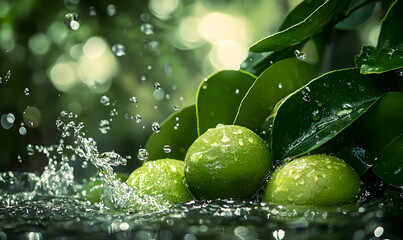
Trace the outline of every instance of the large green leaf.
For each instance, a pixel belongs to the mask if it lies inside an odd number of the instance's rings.
[[[326,1],[324,0],[317,0],[313,1],[302,1],[287,14],[280,25],[277,31],[281,31],[286,29],[305,20],[308,17]]]
[[[256,80],[245,96],[240,105],[234,124],[244,126],[255,131],[260,128],[265,119],[270,115],[277,102],[304,85],[317,76],[317,72],[312,66],[307,63],[294,58],[288,58],[274,64],[263,72]]]
[[[403,51],[403,40],[402,22],[403,2],[401,1],[395,0],[391,5],[382,21],[381,29],[378,40],[377,48],[381,48],[385,49],[389,48],[391,49]]]
[[[395,80],[389,78],[377,79],[379,75],[361,75],[358,68],[338,70],[327,73],[313,80],[305,86],[292,94],[280,105],[273,123],[271,148],[275,159],[281,159],[300,155],[308,152],[322,145],[331,139],[343,130],[366,111],[376,100],[389,90],[397,88]]]
[[[200,135],[210,128],[216,127],[216,125],[220,123],[225,124],[232,124],[235,118],[240,103],[246,93],[255,80],[255,76],[243,71],[225,70],[216,73],[209,77],[203,80],[199,87],[196,102],[197,126],[198,134]]]
[[[381,73],[396,69],[403,68],[403,51],[399,51],[394,49],[380,49],[367,46],[363,46],[360,55],[356,57],[355,61],[357,66],[361,68],[360,72],[363,74]]]
[[[168,117],[161,125],[160,132],[151,134],[145,146],[149,154],[149,160],[155,160],[165,158],[171,158],[181,160],[183,160],[188,148],[198,136],[197,131],[196,117],[195,105],[186,107]]]
[[[278,32],[259,41],[251,46],[249,50],[253,52],[264,52],[281,50],[286,48],[297,44],[304,40],[305,40],[322,30],[323,27],[327,24],[342,11],[347,4],[348,4],[349,0],[328,0],[321,5],[311,14],[302,21],[282,31]]]

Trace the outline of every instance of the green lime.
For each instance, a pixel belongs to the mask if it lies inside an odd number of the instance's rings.
[[[244,127],[232,125],[224,125],[220,124],[215,128],[211,128],[195,140],[188,150],[185,159],[185,171],[186,181],[192,193],[199,199],[236,198],[248,199],[255,195],[262,186],[268,173],[272,166],[273,159],[264,141],[252,131]]]
[[[139,168],[132,172],[126,182],[130,186],[137,190],[140,195],[158,196],[162,196],[171,203],[178,203],[191,201],[193,199],[184,182],[184,162],[182,161],[171,159],[162,159],[158,160],[147,162]]]
[[[92,203],[99,202],[102,194],[103,184],[103,182],[98,174],[95,176],[90,178],[90,179],[81,190],[81,195]],[[127,174],[121,173],[115,173],[116,178],[118,178],[121,182],[125,182],[127,180],[128,176]]]
[[[285,205],[288,204],[302,205],[323,206],[341,206],[354,201],[359,190],[360,182],[360,177],[352,168],[352,167],[342,160],[336,157],[321,154],[315,155],[306,155],[296,159],[278,168],[271,177],[265,189],[263,200],[265,202]]]

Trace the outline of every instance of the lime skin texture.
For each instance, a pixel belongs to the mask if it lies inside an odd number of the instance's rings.
[[[248,199],[252,198],[263,185],[266,177],[269,171],[272,167],[273,159],[271,154],[264,141],[256,134],[252,131],[242,126],[218,124],[216,128],[211,128],[197,138],[189,148],[185,157],[185,175],[187,184],[190,190],[197,199],[208,200],[221,198],[226,199],[231,198]]]
[[[274,172],[269,180],[264,192],[263,201],[269,203],[284,205],[306,205],[322,207],[335,206],[342,206],[351,203],[356,199],[360,186],[360,178],[353,168],[344,161],[336,157],[322,154],[315,155],[306,155],[298,158],[280,167]]]
[[[171,159],[161,159],[159,160],[151,161],[147,162],[131,173],[126,182],[129,186],[133,187],[140,195],[161,196],[166,199],[170,204],[188,202],[194,200],[184,182],[184,162],[179,160]]]

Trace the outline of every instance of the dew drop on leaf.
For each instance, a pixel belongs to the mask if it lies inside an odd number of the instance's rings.
[[[133,103],[138,103],[138,98],[134,96],[133,96],[129,98],[130,102]]]
[[[155,90],[159,90],[161,87],[161,86],[159,82],[155,82],[154,84],[154,88]]]
[[[171,146],[169,145],[164,145],[163,147],[163,151],[166,153],[170,153],[172,150]]]
[[[30,94],[30,89],[29,88],[25,88],[24,91],[24,93],[26,96]]]
[[[70,29],[74,31],[78,30],[80,26],[80,23],[78,21],[78,14],[76,13],[67,13],[65,16],[64,22],[66,26]]]

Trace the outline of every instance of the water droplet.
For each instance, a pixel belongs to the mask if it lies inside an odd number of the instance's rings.
[[[110,124],[109,120],[104,119],[103,121],[102,119],[99,125],[99,129],[102,134],[104,134],[108,133],[108,132],[110,129]]]
[[[138,98],[134,96],[133,96],[129,98],[130,102],[133,103],[138,103]]]
[[[360,84],[359,89],[359,91],[363,92],[363,90],[364,92],[366,88],[364,87],[366,86],[361,86]]]
[[[82,165],[80,166],[84,169],[88,168],[88,162],[87,161],[83,161]]]
[[[181,101],[184,101],[185,100],[184,96],[182,96],[178,99]]]
[[[143,83],[146,79],[146,76],[142,75],[140,78],[140,79]]]
[[[306,56],[305,52],[299,50],[295,50],[294,53],[298,59],[303,60],[307,57]]]
[[[178,105],[174,105],[173,108],[176,112],[177,111],[179,110],[179,106]]]
[[[160,126],[158,122],[153,122],[152,125],[152,131],[156,133],[160,132]]]
[[[119,57],[125,55],[126,53],[125,54],[126,49],[125,51],[125,46],[121,44],[116,44],[112,46],[112,51],[115,55]]]
[[[107,14],[108,16],[112,16],[116,14],[116,8],[114,4],[109,4],[106,9]]]
[[[171,96],[169,95],[171,94],[166,94],[165,97],[168,101],[169,100]]]
[[[3,114],[1,117],[1,124],[3,128],[7,130],[8,129],[10,129],[13,125],[12,117],[13,117],[15,116],[11,114],[13,113],[8,113],[10,114]]]
[[[399,166],[399,168],[394,171],[394,174],[397,174],[401,172],[401,166]]]
[[[76,13],[67,13],[65,16],[64,22],[66,26],[70,29],[75,31],[79,29],[80,25],[80,23],[78,21],[78,14]]]
[[[154,88],[155,90],[159,90],[161,87],[161,86],[159,82],[155,82],[154,84]]]
[[[312,113],[312,120],[315,121],[319,121],[321,117],[321,111],[319,110],[314,110]]]
[[[104,95],[104,96],[101,97],[100,102],[105,106],[109,106],[110,105],[110,101],[109,97],[108,97]]]
[[[163,71],[164,75],[168,77],[172,75],[173,69],[171,64],[167,64],[163,69]]]
[[[148,65],[147,68],[148,70],[152,70],[152,66],[150,65]]]
[[[112,117],[114,117],[118,115],[118,110],[114,108],[114,109],[111,110],[109,115]]]
[[[154,51],[158,51],[160,45],[158,41],[151,41],[148,45],[151,50]]]
[[[225,143],[230,141],[230,138],[228,136],[224,135],[221,140],[221,141]]]
[[[19,154],[17,157],[17,160],[20,164],[22,162],[22,158]]]
[[[145,23],[143,24],[142,24],[140,28],[141,32],[142,32],[146,35],[150,35],[153,34],[153,25],[152,25],[149,23]]]
[[[177,123],[176,125],[175,123],[174,130],[178,130],[179,126],[179,123]]]
[[[29,88],[25,88],[24,91],[24,93],[26,96],[30,94],[30,89]]]
[[[13,113],[8,113],[7,116],[7,118],[6,118],[8,122],[8,123],[13,124],[15,121],[15,115],[14,117]]]
[[[141,148],[138,150],[138,154],[137,156],[138,160],[143,161],[147,160],[149,158],[149,154],[147,150],[143,148]]]
[[[27,152],[28,155],[31,156],[35,154],[34,146],[31,144],[27,144],[26,148]]]
[[[240,90],[238,89],[236,89],[235,92],[235,94],[239,94]]]
[[[144,14],[143,12],[140,16],[140,18],[143,22],[147,22],[150,21],[150,14],[146,12]]]
[[[172,150],[171,146],[169,145],[164,145],[163,147],[163,151],[166,153],[170,153]]]
[[[306,102],[310,102],[311,99],[309,95],[304,95],[302,99]]]
[[[19,129],[19,134],[22,135],[26,135],[27,131],[25,127],[23,126],[22,125]]]
[[[96,12],[95,7],[91,6],[89,8],[89,15],[91,16],[95,16],[96,14]]]
[[[136,123],[140,123],[142,121],[142,117],[138,114],[136,114],[135,119]]]
[[[279,87],[281,90],[282,86],[282,83],[279,83],[278,85],[278,89]]]
[[[348,82],[347,85],[349,89],[352,89],[353,87],[351,82]]]

